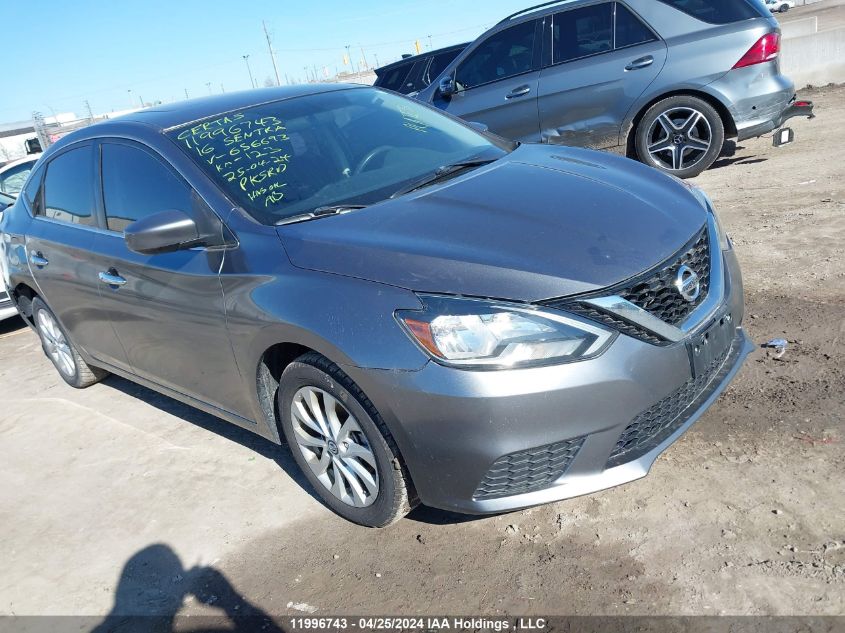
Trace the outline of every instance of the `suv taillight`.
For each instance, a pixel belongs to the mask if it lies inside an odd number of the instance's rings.
[[[780,33],[773,32],[765,35],[758,40],[735,65],[734,69],[745,67],[771,61],[777,58],[780,50]]]

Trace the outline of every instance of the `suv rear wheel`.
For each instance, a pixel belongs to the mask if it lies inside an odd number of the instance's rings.
[[[32,309],[33,319],[46,356],[50,359],[60,375],[70,386],[77,388],[83,388],[93,385],[109,375],[107,371],[88,365],[82,358],[53,313],[41,299],[37,297],[32,300]]]
[[[691,178],[708,169],[718,157],[724,143],[724,125],[718,112],[707,102],[697,97],[681,95],[662,100],[648,109],[640,121],[635,132],[635,142],[638,159],[642,162],[682,178]]]
[[[384,527],[405,516],[417,503],[406,468],[393,438],[375,407],[355,383],[336,365],[317,353],[312,352],[302,356],[286,367],[281,377],[277,398],[282,430],[295,460],[304,474],[326,505],[347,520],[370,527]]]

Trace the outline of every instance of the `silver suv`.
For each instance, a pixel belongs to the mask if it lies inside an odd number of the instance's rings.
[[[812,102],[796,100],[793,83],[779,71],[780,32],[777,23],[761,0],[571,0],[538,5],[507,17],[467,47],[418,98],[465,119],[484,124],[493,132],[515,140],[613,149],[682,178],[696,176],[717,160],[727,139],[743,140],[769,133],[793,116],[812,116]]]

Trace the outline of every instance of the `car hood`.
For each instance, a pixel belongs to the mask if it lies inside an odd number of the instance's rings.
[[[534,301],[592,291],[618,283],[660,263],[681,248],[705,224],[707,211],[685,186],[651,168],[617,156],[587,150],[525,144],[506,157],[447,182],[346,214],[278,227],[279,235],[293,266],[365,279],[418,291],[524,301]]]

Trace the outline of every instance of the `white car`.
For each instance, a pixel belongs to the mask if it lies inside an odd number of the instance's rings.
[[[16,197],[22,188],[27,177],[40,156],[40,153],[28,155],[24,157],[10,162],[0,167],[0,192],[8,194]]]
[[[766,5],[772,13],[777,12],[783,13],[787,12],[790,8],[794,8],[796,6],[796,2],[793,0],[766,0]]]

